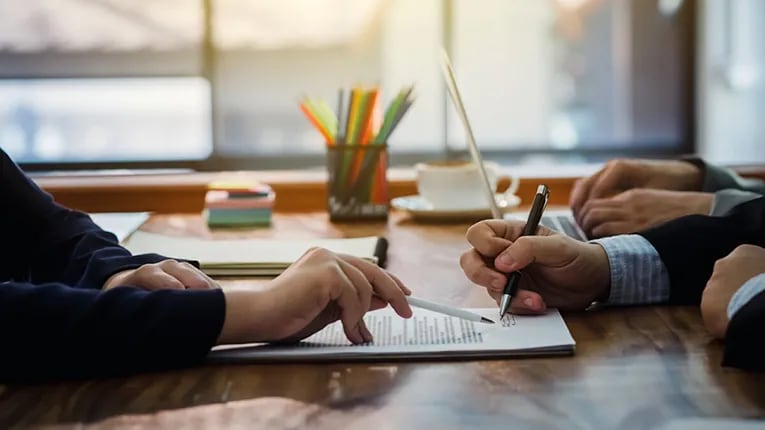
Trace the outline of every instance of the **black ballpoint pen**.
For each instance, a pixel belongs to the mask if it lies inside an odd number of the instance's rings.
[[[529,213],[527,221],[521,236],[525,236],[534,235],[537,230],[549,197],[549,191],[546,185],[539,185],[534,198],[531,209]],[[512,298],[517,294],[518,287],[521,276],[520,270],[509,274],[501,299],[499,316],[501,320],[509,309]]]

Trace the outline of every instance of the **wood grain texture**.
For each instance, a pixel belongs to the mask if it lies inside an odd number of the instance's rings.
[[[651,306],[565,314],[564,318],[578,344],[574,357],[471,361],[403,362],[365,364],[243,365],[207,366],[107,380],[65,382],[32,386],[0,386],[0,428],[46,426],[64,429],[207,428],[262,429],[409,429],[511,428],[516,429],[645,429],[677,417],[765,417],[765,374],[749,373],[720,367],[722,345],[707,336],[696,308]],[[325,213],[276,215],[273,228],[250,231],[210,232],[198,216],[166,215],[153,217],[143,229],[170,234],[192,234],[209,237],[345,237],[384,233],[390,240],[389,269],[402,278],[420,297],[465,306],[490,306],[491,300],[465,278],[458,266],[458,257],[466,246],[464,235],[467,225],[420,225],[395,212],[386,223],[358,224],[329,224]],[[224,288],[246,287],[254,281],[226,280]]]

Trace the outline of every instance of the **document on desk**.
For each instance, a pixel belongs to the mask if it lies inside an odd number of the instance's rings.
[[[346,339],[340,322],[335,322],[300,343],[289,345],[252,344],[244,345],[224,345],[214,348],[208,357],[211,362],[289,362],[354,361],[419,358],[483,358],[537,355],[573,355],[575,343],[565,323],[557,310],[551,309],[543,316],[523,316],[509,315],[495,324],[476,323],[413,307],[414,316],[409,319],[402,319],[390,307],[366,314],[365,321],[374,338],[373,342],[354,346]],[[496,320],[497,308],[478,308],[469,310]]]

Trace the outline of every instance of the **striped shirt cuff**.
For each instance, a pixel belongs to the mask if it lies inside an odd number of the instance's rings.
[[[670,294],[670,283],[667,271],[658,253],[648,240],[641,236],[632,234],[616,236],[590,241],[603,247],[608,257],[610,267],[611,283],[609,298],[607,303],[617,305],[628,305],[662,303],[668,301]]]
[[[732,319],[735,313],[736,313],[754,297],[765,291],[765,272],[750,279],[741,286],[732,297],[728,305],[727,312],[728,318]]]

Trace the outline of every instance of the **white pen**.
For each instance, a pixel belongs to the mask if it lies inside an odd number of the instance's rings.
[[[471,321],[492,324],[495,322],[478,314],[461,309],[441,304],[428,301],[418,298],[410,296],[406,296],[407,302],[412,306],[455,317]]]

